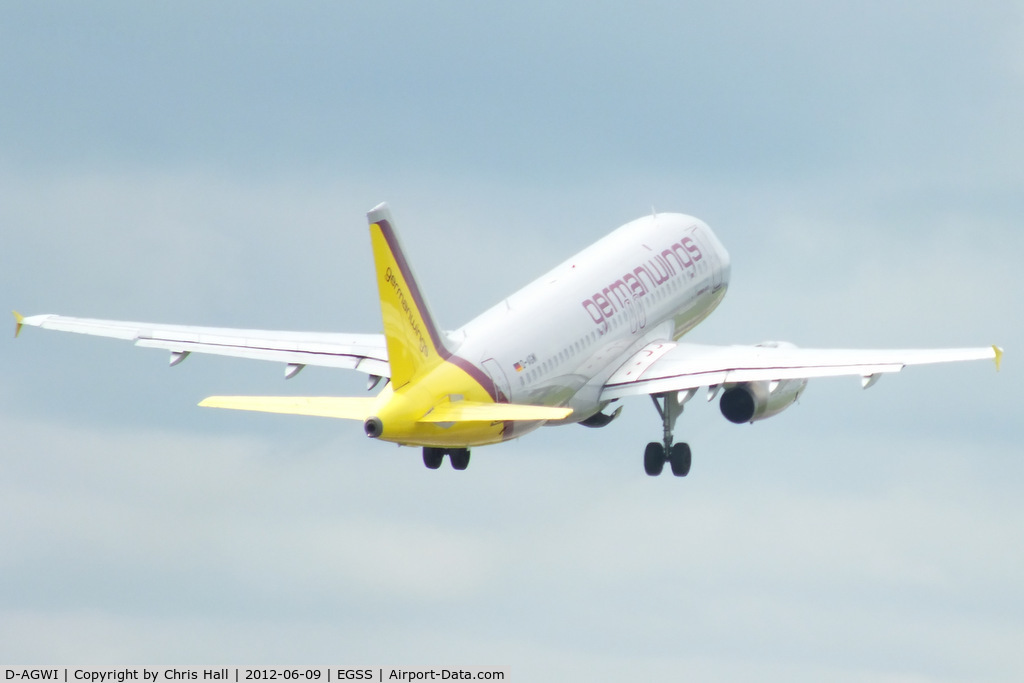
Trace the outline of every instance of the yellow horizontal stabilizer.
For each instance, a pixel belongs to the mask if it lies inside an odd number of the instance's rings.
[[[997,371],[1001,370],[1001,363],[1004,351],[1001,347],[994,345],[993,344],[992,348],[995,354],[994,359]]]
[[[302,397],[280,396],[211,396],[199,403],[200,406],[285,414],[305,415],[364,421],[373,414],[376,399],[372,397]]]
[[[19,335],[23,326],[24,321],[24,317],[20,313],[16,311],[12,311],[16,321],[16,326],[15,335],[16,339]]]
[[[572,408],[559,407],[477,402],[463,400],[441,403],[418,421],[433,423],[460,422],[536,421],[561,420],[572,414]]]

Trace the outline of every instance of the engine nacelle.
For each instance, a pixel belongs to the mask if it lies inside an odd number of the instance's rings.
[[[739,384],[724,391],[720,400],[720,408],[724,417],[734,423],[739,424],[758,421],[776,415],[791,405],[797,400],[807,384],[807,379],[790,379],[778,381],[762,381]]]

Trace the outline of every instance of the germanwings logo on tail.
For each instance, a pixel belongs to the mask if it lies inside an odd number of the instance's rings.
[[[423,373],[428,372],[449,357],[411,270],[391,223],[390,213],[385,205],[381,205],[369,213],[371,242],[378,281],[382,318],[392,384],[397,388],[404,385]]]
[[[385,281],[390,284],[407,318],[411,330],[418,339],[420,352],[424,358],[429,357],[429,346],[412,307],[409,303],[401,286],[401,285],[389,266],[385,273]]]

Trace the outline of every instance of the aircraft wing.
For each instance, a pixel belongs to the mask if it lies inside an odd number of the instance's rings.
[[[988,359],[994,359],[998,370],[1003,350],[995,346],[981,348],[876,350],[798,348],[791,345],[771,343],[749,346],[720,346],[679,343],[665,341],[650,344],[628,360],[607,380],[600,397],[603,401],[629,396],[672,392],[744,382],[767,381],[835,376],[860,376],[864,387],[870,386],[883,373],[897,372],[909,365]]]
[[[128,340],[141,347],[165,349],[171,352],[171,365],[175,365],[193,352],[287,363],[286,377],[290,377],[307,365],[352,369],[382,377],[391,376],[384,335],[326,333],[218,328],[79,318],[56,315],[39,315],[24,317],[15,313],[18,333],[24,325],[47,329]]]

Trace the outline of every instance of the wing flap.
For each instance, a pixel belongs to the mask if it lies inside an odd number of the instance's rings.
[[[260,344],[258,340],[248,340],[246,345],[213,344],[204,342],[186,342],[164,339],[139,339],[135,345],[140,347],[164,349],[176,354],[187,352],[195,352],[207,354],[286,363],[292,365],[308,365],[356,370],[372,375],[389,376],[389,366],[387,361],[351,353],[344,353],[349,347],[330,352],[323,350],[314,352],[296,349],[270,348]]]
[[[805,349],[787,345],[741,346],[715,346],[658,342],[642,349],[616,371],[606,383],[600,398],[606,400],[636,395],[653,394],[731,383],[840,376],[869,376],[900,371],[908,365],[1002,358],[1002,350],[996,347],[949,349],[913,349],[871,350],[843,349]]]

